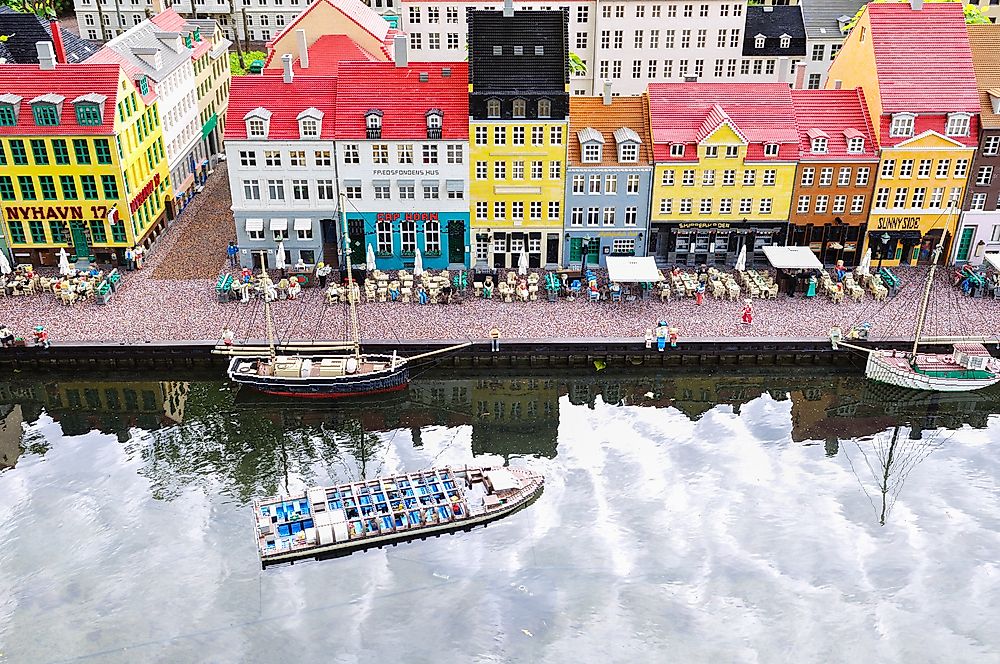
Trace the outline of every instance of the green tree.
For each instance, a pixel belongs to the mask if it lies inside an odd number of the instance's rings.
[[[233,75],[246,75],[248,72],[248,66],[256,60],[266,60],[266,53],[259,51],[247,51],[244,53],[230,53],[231,69]]]
[[[571,52],[569,55],[569,65],[571,74],[581,76],[587,74],[587,67],[584,61],[576,54]]]

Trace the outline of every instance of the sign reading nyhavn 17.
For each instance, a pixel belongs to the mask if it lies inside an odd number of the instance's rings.
[[[4,207],[4,214],[11,220],[66,220],[103,219],[107,217],[109,210],[108,206],[98,205],[34,205],[28,206],[16,205]]]
[[[876,218],[876,230],[898,231],[907,230],[920,230],[919,224],[920,218],[915,216],[881,216]]]

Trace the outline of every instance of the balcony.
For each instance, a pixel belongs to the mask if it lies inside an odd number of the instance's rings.
[[[440,140],[442,137],[442,128],[435,128],[427,127],[427,138],[433,140]]]
[[[368,139],[381,139],[382,130],[380,126],[379,128],[367,128],[366,135]]]

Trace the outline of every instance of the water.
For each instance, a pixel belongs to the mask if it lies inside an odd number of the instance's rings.
[[[1000,587],[999,396],[994,393],[924,399],[888,394],[850,376],[616,376],[602,371],[594,375],[475,378],[424,375],[404,398],[340,408],[237,399],[225,384],[203,380],[83,381],[67,376],[0,383],[0,653],[0,661],[21,662],[581,662],[1000,662]],[[247,503],[254,496],[360,476],[475,460],[527,464],[546,473],[546,491],[531,507],[484,529],[328,560],[259,569]]]

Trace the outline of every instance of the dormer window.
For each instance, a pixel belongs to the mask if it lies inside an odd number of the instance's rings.
[[[825,154],[828,150],[828,139],[825,137],[815,137],[811,139],[811,152],[815,154]]]
[[[0,126],[16,126],[21,105],[22,97],[9,93],[4,94],[0,94]]]
[[[525,118],[526,110],[526,103],[524,99],[517,98],[513,100],[512,108],[513,118],[521,119]]]
[[[685,145],[682,143],[674,143],[670,145],[670,157],[683,157],[685,152]]]
[[[538,112],[537,114],[539,119],[546,119],[551,117],[551,101],[547,99],[540,99],[538,102]]]
[[[493,49],[493,55],[496,56],[502,56],[503,54],[503,47],[501,46],[494,46]]]
[[[586,163],[599,163],[602,159],[602,148],[601,144],[594,142],[584,144],[583,149],[582,161]]]
[[[321,131],[324,113],[315,107],[311,107],[298,114],[297,119],[299,125],[300,139],[315,139],[319,138]]]
[[[267,138],[269,131],[269,123],[272,113],[266,109],[259,107],[244,115],[244,119],[248,138]]]
[[[638,162],[639,146],[641,143],[641,137],[633,129],[626,127],[621,127],[613,133],[618,149],[618,162]]]
[[[144,75],[137,78],[137,84],[139,88],[141,95],[145,96],[149,94],[148,80]]]
[[[755,49],[763,49],[765,45],[766,39],[766,35],[759,34],[755,36],[754,43]]]
[[[196,28],[194,31],[193,36],[194,34],[194,39],[197,43],[202,41],[202,36],[200,30],[200,28]]]
[[[778,155],[779,151],[779,145],[774,143],[768,143],[764,145],[764,155],[768,157],[774,157]]]
[[[524,46],[514,46],[513,49],[513,54],[516,56],[520,56],[524,54],[523,47]]]
[[[77,123],[82,126],[96,126],[100,125],[102,120],[98,104],[80,103],[75,108]]]
[[[37,126],[58,126],[60,123],[60,118],[64,97],[53,94],[46,94],[35,98],[30,102],[34,121]]]
[[[581,146],[581,161],[585,163],[600,163],[603,157],[602,150],[605,139],[601,132],[591,127],[586,127],[577,132],[577,136]]]
[[[634,143],[625,143],[619,146],[619,162],[634,162],[638,161],[638,156],[639,146]]]
[[[952,113],[947,115],[947,122],[945,132],[947,136],[968,136],[970,131],[970,115],[965,113]]]
[[[914,125],[915,115],[908,113],[898,113],[892,116],[890,128],[890,137],[908,137],[913,135],[914,131]]]
[[[382,122],[383,112],[378,109],[372,109],[365,114],[366,136],[369,139],[380,139],[382,134]]]
[[[854,154],[858,154],[864,151],[864,137],[853,137],[848,140],[848,145],[847,149],[848,153]]]
[[[544,54],[544,46],[534,46],[534,55],[539,56],[545,55]]]
[[[780,36],[780,48],[785,49],[790,48],[791,37],[785,33]]]
[[[501,110],[500,101],[497,99],[489,99],[487,102],[487,114],[488,118],[492,119],[496,118],[500,118],[501,114]]]
[[[442,110],[434,108],[436,109],[430,109],[425,115],[426,120],[427,138],[430,139],[442,139],[443,115]]]

